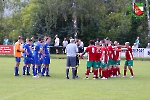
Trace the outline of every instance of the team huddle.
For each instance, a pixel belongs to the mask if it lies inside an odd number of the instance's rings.
[[[15,76],[19,76],[19,67],[21,59],[22,54],[23,56],[24,65],[23,68],[23,75],[30,75],[30,67],[32,64],[32,70],[34,79],[35,78],[39,78],[39,75],[45,76],[49,77],[50,76],[49,73],[50,55],[50,44],[51,38],[49,37],[44,38],[46,39],[38,38],[38,41],[34,43],[33,42],[32,40],[27,38],[25,43],[23,45],[21,49],[22,37],[20,36],[19,35],[18,40],[15,44],[14,49],[14,54],[16,62],[15,69],[14,67],[15,72]],[[41,70],[41,65],[43,65],[43,67]]]
[[[125,50],[125,56],[126,58],[124,68],[124,73],[123,77],[126,77],[127,66],[130,71],[131,75],[130,78],[132,78],[134,77],[132,68],[133,64],[133,58],[132,49],[129,45],[129,42],[126,42],[124,46],[120,46],[118,42],[116,41],[115,41],[113,46],[111,42],[112,41],[107,41],[103,40],[99,42],[95,42],[92,40],[91,39],[90,44],[86,49],[85,52],[80,55],[83,56],[86,52],[88,55],[87,62],[87,66],[86,75],[85,79],[88,79],[91,69],[92,66],[93,78],[94,79],[98,78],[105,79],[106,79],[110,77],[116,77],[121,75],[119,66],[120,64],[120,54],[122,50]]]

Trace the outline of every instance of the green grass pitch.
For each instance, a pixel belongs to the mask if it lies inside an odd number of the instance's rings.
[[[134,61],[134,66],[133,68],[135,76],[133,79],[128,78],[130,77],[129,70],[127,72],[128,74],[126,78],[119,77],[106,80],[93,80],[91,75],[89,80],[83,80],[85,72],[86,67],[86,60],[80,60],[79,74],[80,78],[76,80],[69,79],[68,81],[65,77],[65,70],[66,60],[62,59],[52,59],[52,61],[50,69],[50,75],[53,77],[40,77],[39,79],[35,79],[30,76],[22,76],[22,75],[18,77],[13,76],[14,71],[13,68],[15,63],[13,58],[0,58],[0,100],[149,100],[150,98],[150,62],[146,61]],[[124,61],[122,61],[121,64],[121,72],[123,72],[123,65]],[[23,64],[21,62],[20,71],[20,75],[22,72],[22,66]],[[71,73],[70,71],[70,75],[71,77]]]

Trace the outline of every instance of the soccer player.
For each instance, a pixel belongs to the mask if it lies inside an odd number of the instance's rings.
[[[33,78],[39,78],[39,75],[37,75],[38,68],[40,64],[40,62],[39,53],[42,52],[42,46],[41,45],[43,41],[42,42],[42,38],[38,38],[38,42],[35,42],[34,45],[34,50],[33,55],[35,63],[34,73]]]
[[[50,43],[51,39],[52,38],[48,37],[47,36],[46,41],[43,46],[43,63],[44,65],[42,71],[42,75],[43,77],[46,70],[46,76],[49,77],[50,77],[49,72],[50,56]]]
[[[130,78],[133,78],[134,76],[132,67],[133,65],[133,58],[132,49],[129,45],[129,42],[126,42],[125,44],[125,48],[121,48],[124,50],[127,50],[125,52],[125,56],[126,60],[125,61],[124,72],[124,76],[122,77],[126,77],[126,76],[127,66],[128,68],[129,69],[131,74]]]
[[[31,62],[32,52],[30,48],[30,46],[32,42],[31,41],[33,40],[29,40],[29,38],[26,39],[26,44],[24,46],[24,51],[25,55],[24,60],[23,73],[24,76],[25,74],[26,68],[27,70],[27,75],[30,75],[30,66]]]
[[[109,77],[113,77],[113,70],[114,60],[113,62],[114,50],[112,44],[111,46],[111,41],[107,41],[108,43],[108,48],[107,46],[109,58],[108,62],[107,66],[108,64],[108,75]]]
[[[102,78],[100,79],[107,79],[108,77],[108,71],[107,67],[108,61],[108,50],[106,46],[105,41],[103,41],[101,49],[102,55],[100,60],[101,62],[102,74]]]
[[[34,74],[35,64],[33,52],[34,52],[34,47],[33,38],[31,42],[30,48],[32,52],[32,55],[30,63],[31,63],[32,67],[32,72],[34,76]]]
[[[89,76],[91,67],[93,67],[93,72],[94,74],[93,79],[97,78],[96,77],[96,72],[97,74],[96,68],[97,70],[96,65],[96,59],[97,51],[97,47],[95,46],[95,42],[92,40],[90,40],[90,45],[86,48],[85,53],[84,51],[81,55],[81,57],[87,52],[88,53],[87,64],[86,76],[85,79],[89,79]]]
[[[114,49],[114,54],[113,58],[114,62],[114,68],[113,73],[114,77],[119,76],[120,76],[121,72],[120,74],[120,69],[119,65],[120,65],[121,51],[121,46],[118,45],[120,44],[116,41],[114,41],[114,46],[115,44]],[[117,73],[118,71],[118,75]]]
[[[19,67],[21,59],[21,52],[23,52],[23,49],[21,47],[22,37],[20,36],[19,35],[18,40],[15,44],[14,49],[14,55],[16,62],[14,70],[15,70],[15,76],[19,76],[19,72],[18,74],[19,70]]]
[[[69,79],[69,70],[71,66],[72,68],[72,79],[76,79],[75,74],[76,60],[76,53],[78,53],[78,49],[76,43],[75,45],[75,40],[73,39],[71,39],[69,44],[67,45],[66,50],[67,57],[66,68],[66,79]]]

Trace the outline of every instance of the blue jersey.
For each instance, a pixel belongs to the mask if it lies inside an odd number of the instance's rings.
[[[40,52],[41,44],[39,42],[35,42],[34,45],[34,53],[38,54],[39,50]]]
[[[26,54],[26,56],[32,57],[32,52],[30,48],[30,44],[25,44],[24,47],[25,50],[29,55]]]
[[[45,43],[43,46],[43,53],[47,55],[51,54],[50,53],[50,44],[49,43]]]

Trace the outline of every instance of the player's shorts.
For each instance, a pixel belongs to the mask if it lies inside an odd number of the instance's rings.
[[[109,58],[107,66],[109,67],[110,65],[114,65],[114,60],[110,59]]]
[[[67,56],[67,61],[66,66],[69,67],[76,67],[76,57],[71,57]]]
[[[102,68],[106,68],[108,66],[106,62],[101,62],[100,68],[101,67]]]
[[[31,57],[30,59],[30,63],[33,64],[35,64],[34,57]]]
[[[96,61],[87,61],[87,68],[94,67],[92,68],[97,68],[96,65]]]
[[[133,60],[125,60],[125,66],[133,66]]]
[[[24,64],[31,64],[31,57],[24,57]]]
[[[116,60],[118,61],[114,61],[114,65],[120,65],[120,60]]]
[[[21,57],[15,57],[15,61],[18,62],[20,62],[21,61]]]
[[[34,62],[36,65],[40,65],[40,60],[38,54],[34,54]]]
[[[96,64],[96,68],[100,68],[101,64],[101,62],[100,61],[96,61],[95,64]]]
[[[42,60],[43,58],[43,64],[50,64],[50,56],[43,56]]]

